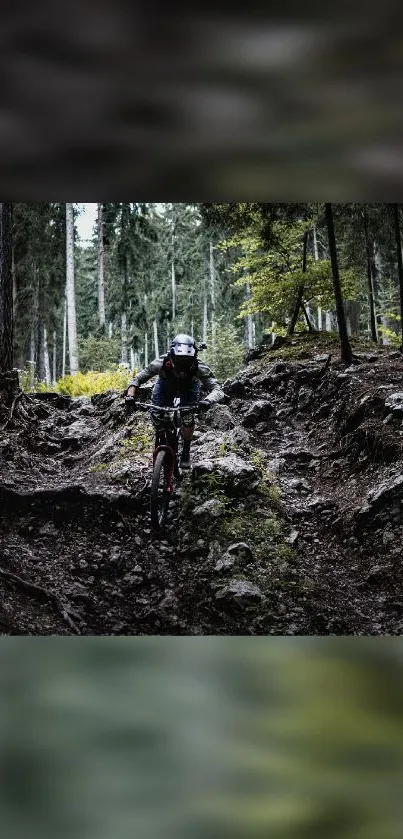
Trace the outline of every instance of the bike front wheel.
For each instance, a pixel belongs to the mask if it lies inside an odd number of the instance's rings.
[[[156,457],[153,472],[151,488],[151,523],[154,528],[159,529],[165,524],[169,506],[169,502],[172,496],[172,486],[169,486],[167,478],[168,466],[168,456],[166,451],[159,451]]]

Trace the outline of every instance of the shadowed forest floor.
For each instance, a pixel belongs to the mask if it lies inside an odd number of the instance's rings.
[[[164,540],[153,534],[149,521],[149,491],[153,434],[147,415],[125,416],[122,394],[110,393],[89,399],[42,394],[21,397],[0,437],[0,633],[5,634],[288,634],[400,634],[403,630],[403,412],[397,399],[391,411],[385,401],[393,394],[403,393],[403,356],[386,348],[357,347],[354,364],[346,369],[338,360],[337,346],[312,338],[274,351],[264,350],[236,378],[225,383],[228,404],[214,408],[199,421],[193,448],[193,473],[185,477],[174,501]]]

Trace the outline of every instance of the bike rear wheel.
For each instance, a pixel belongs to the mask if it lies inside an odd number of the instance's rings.
[[[172,493],[168,485],[167,476],[167,460],[168,456],[166,451],[159,451],[156,457],[153,472],[151,487],[151,523],[154,528],[159,529],[165,524],[169,507],[169,503]]]

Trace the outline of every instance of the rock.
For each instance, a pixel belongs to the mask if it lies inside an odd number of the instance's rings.
[[[216,404],[203,416],[204,422],[210,427],[215,429],[224,431],[233,428],[235,424],[228,406]]]
[[[142,583],[144,578],[140,575],[132,573],[128,573],[123,577],[123,581],[127,586],[129,588],[134,588],[140,586]]]
[[[393,543],[395,541],[396,537],[393,531],[389,529],[385,528],[385,530],[382,537],[382,541],[384,545],[388,545]]]
[[[243,417],[242,424],[246,427],[251,427],[256,426],[257,423],[266,420],[274,414],[274,406],[268,400],[258,400],[252,404],[252,405]]]
[[[48,522],[38,530],[39,535],[49,536],[53,536],[58,535],[59,532],[53,523],[54,522]]]
[[[219,542],[215,540],[211,542],[209,551],[208,556],[208,561],[209,563],[213,563],[215,561],[220,557],[221,553],[221,546]]]
[[[393,413],[389,413],[383,421],[383,424],[386,425],[392,424],[394,419],[394,415]]]
[[[231,556],[225,553],[221,558],[217,560],[213,569],[217,572],[225,571],[233,568],[236,562],[235,557]]]
[[[297,478],[292,478],[285,483],[288,488],[297,490],[300,489],[308,490],[311,488],[310,487],[307,481],[303,479]]]
[[[118,561],[121,557],[121,551],[119,547],[115,546],[111,548],[109,556],[112,561],[114,562]]]
[[[204,519],[208,520],[211,518],[217,518],[225,514],[225,506],[221,499],[213,498],[206,501],[202,504],[193,510],[193,516],[199,519]]]
[[[325,363],[331,360],[331,355],[329,354],[318,354],[313,357],[313,360],[318,363]]]
[[[371,519],[378,510],[389,506],[388,514],[391,519],[399,520],[401,515],[400,508],[396,501],[403,497],[403,475],[399,474],[393,478],[382,481],[378,489],[368,494],[365,502],[357,512],[356,515],[357,524],[364,520]]]
[[[224,392],[230,396],[235,397],[244,397],[246,394],[246,389],[244,381],[237,379],[232,380],[226,380],[223,385]]]
[[[293,412],[292,408],[283,408],[279,409],[276,415],[277,419],[283,419],[290,416]]]
[[[257,468],[236,454],[230,453],[230,454],[217,460],[215,466],[228,477],[230,485],[235,488],[250,486],[255,484],[260,478],[260,473]]]
[[[403,417],[403,392],[397,392],[388,396],[385,401],[385,408],[395,416]]]
[[[265,599],[259,587],[246,579],[233,579],[225,586],[217,590],[215,596],[216,600],[220,601],[224,607],[229,607],[236,606],[242,608],[247,608],[261,603]]]
[[[65,435],[69,438],[74,438],[81,442],[93,439],[94,431],[93,425],[89,423],[88,419],[79,419],[72,423],[65,431]]]
[[[237,543],[234,543],[229,546],[225,552],[215,563],[214,570],[218,572],[232,568],[236,565],[240,566],[250,561],[254,558],[252,549],[248,543],[241,542]]]
[[[230,445],[237,446],[246,446],[248,449],[250,446],[250,440],[248,432],[241,426],[236,426],[229,432],[228,437],[228,441]]]
[[[209,459],[199,460],[196,464],[195,462],[191,475],[192,482],[198,477],[204,474],[211,474],[214,470],[214,462]]]
[[[158,610],[166,613],[170,613],[178,607],[178,602],[173,591],[169,590],[165,592],[165,595],[158,605]]]
[[[299,531],[295,530],[292,530],[289,536],[285,540],[286,542],[292,546],[297,542],[299,535]]]
[[[298,410],[304,410],[309,407],[312,402],[313,398],[313,393],[312,389],[304,386],[299,389],[297,400]]]
[[[203,460],[195,464],[192,473],[192,481],[196,481],[202,475],[215,473],[222,474],[225,479],[226,489],[241,489],[251,488],[257,484],[260,478],[260,473],[257,468],[236,454],[231,453],[215,460]]]
[[[374,565],[366,577],[364,583],[361,583],[362,586],[367,584],[372,585],[377,585],[382,583],[389,572],[389,570],[387,567],[379,565]]]
[[[69,410],[72,404],[72,400],[71,397],[66,396],[53,392],[38,392],[36,393],[31,393],[30,397],[38,400],[42,400],[52,404],[52,406],[58,409],[65,410]]]
[[[243,561],[249,561],[254,559],[253,552],[251,547],[248,543],[242,542],[236,542],[238,543],[233,543],[228,547],[226,551],[226,555],[233,557],[238,560]]]

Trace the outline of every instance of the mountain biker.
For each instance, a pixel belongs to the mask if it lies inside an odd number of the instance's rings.
[[[184,407],[198,402],[200,410],[206,410],[214,403],[220,402],[224,397],[223,392],[209,367],[203,362],[198,360],[198,346],[193,338],[185,334],[179,334],[174,337],[169,352],[151,362],[146,368],[136,374],[126,391],[126,404],[129,410],[134,409],[135,399],[139,386],[151,378],[158,375],[158,379],[154,386],[152,394],[152,403],[159,407],[172,406],[175,397],[180,397],[180,406]],[[190,446],[194,431],[194,413],[190,410],[181,414],[182,424],[181,429],[183,440],[183,447],[180,463],[182,469],[190,469]],[[154,427],[158,430],[162,424],[160,412],[151,412],[151,417]],[[201,389],[208,391],[208,395],[200,401],[200,393]]]

